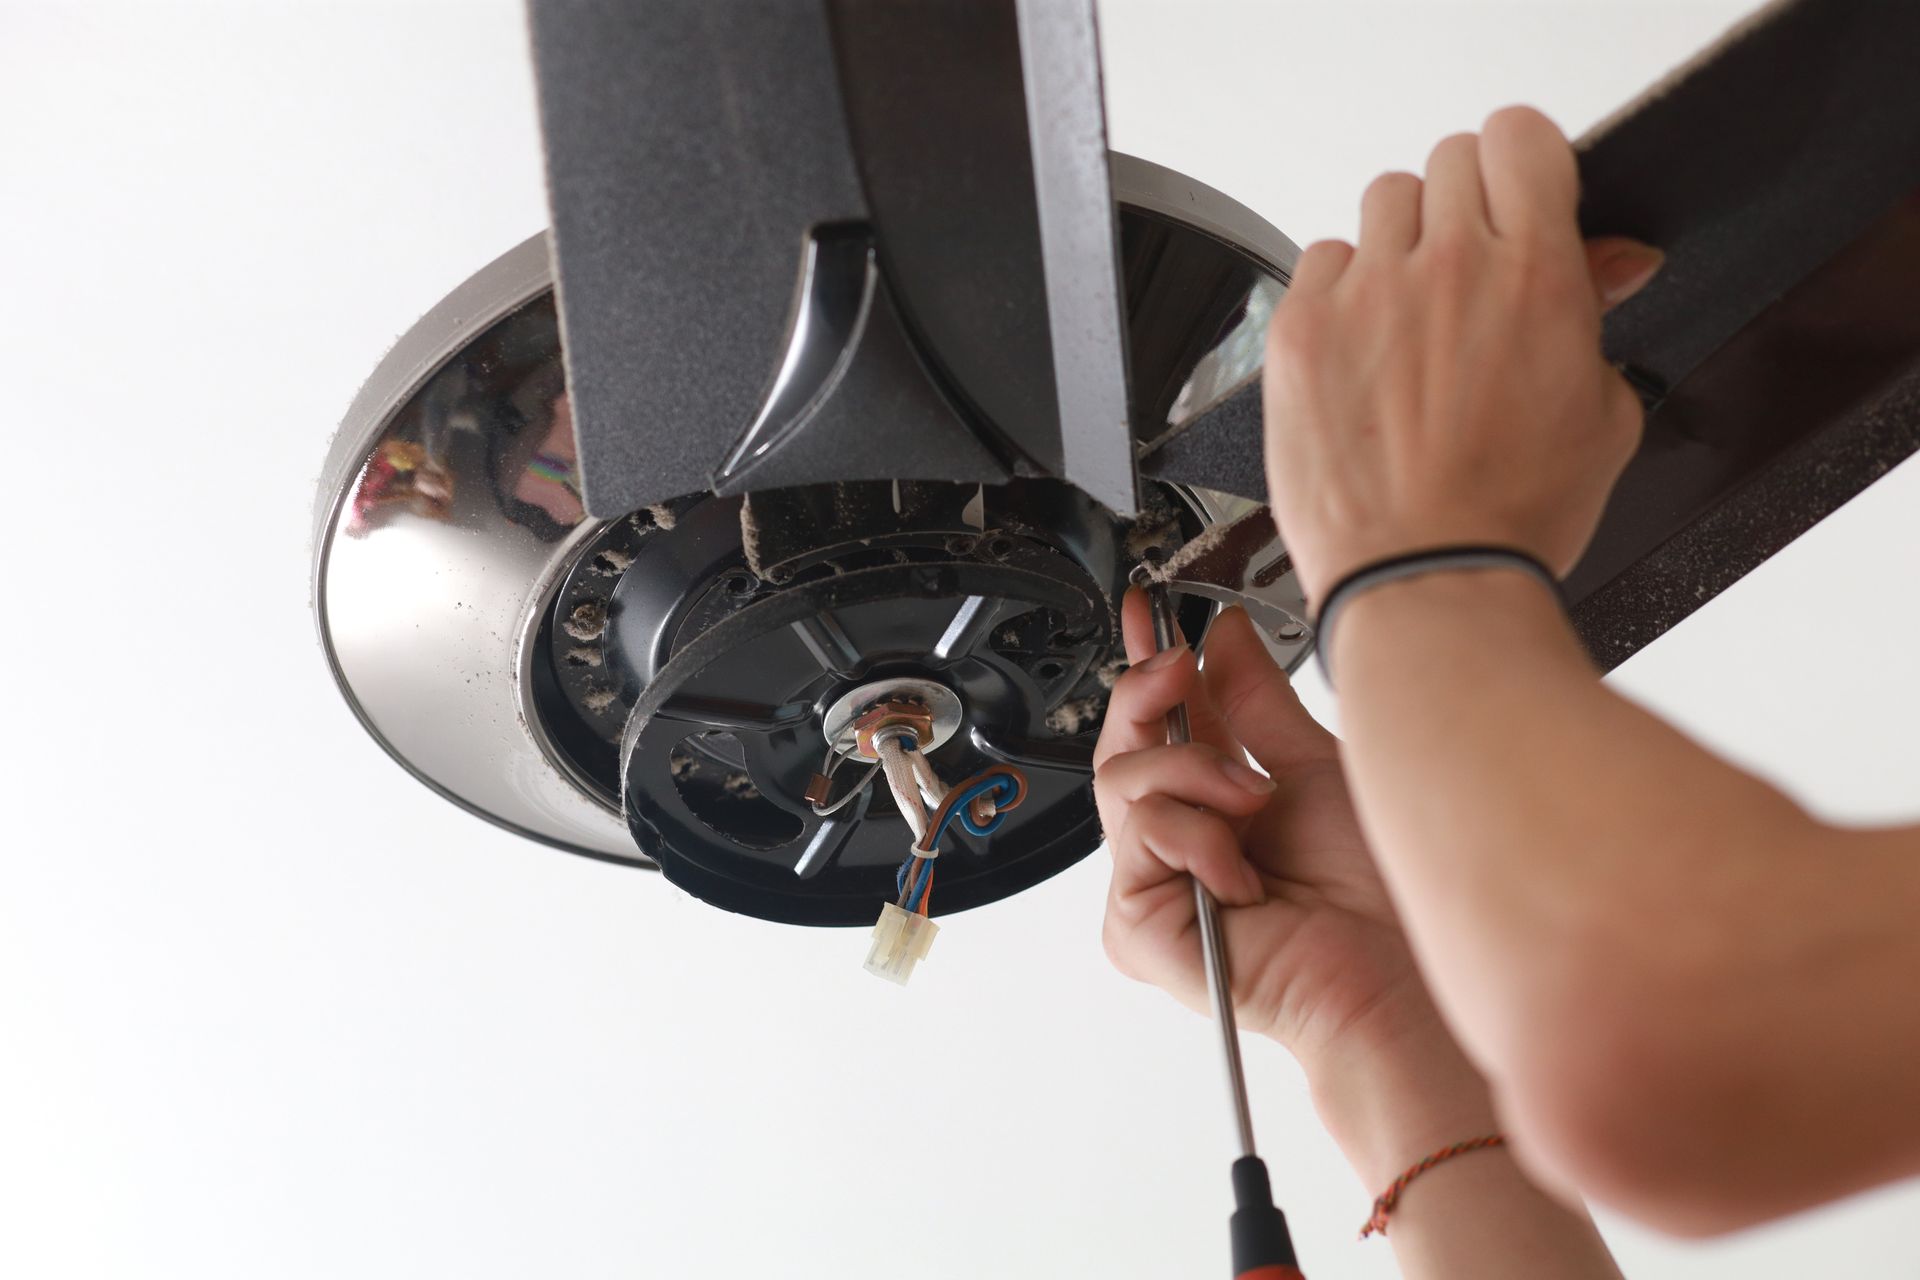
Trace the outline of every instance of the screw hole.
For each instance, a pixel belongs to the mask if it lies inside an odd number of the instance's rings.
[[[996,559],[1004,559],[1013,552],[1015,544],[1011,538],[1002,534],[996,534],[988,539],[985,544],[985,550],[988,555]]]

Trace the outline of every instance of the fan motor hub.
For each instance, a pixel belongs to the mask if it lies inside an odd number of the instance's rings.
[[[800,923],[870,924],[875,901],[885,899],[911,831],[882,786],[825,816],[816,811],[824,763],[839,797],[886,730],[911,734],[936,771],[951,782],[1000,763],[1020,764],[1032,780],[1028,802],[989,838],[959,834],[941,875],[940,911],[988,902],[1048,876],[1099,843],[1089,792],[1092,738],[1121,647],[1113,602],[1124,588],[1131,527],[1068,485],[1035,479],[1002,486],[871,482],[676,502],[669,516],[614,521],[581,556],[550,604],[544,634],[554,693],[538,705],[545,732],[624,813],[637,846],[689,892],[732,910]],[[1196,515],[1156,495],[1168,517],[1198,527]]]
[[[870,763],[879,760],[874,742],[890,730],[911,733],[917,750],[934,751],[945,744],[962,723],[963,709],[958,696],[942,683],[916,675],[904,675],[856,686],[834,698],[821,719],[823,735],[829,751]]]

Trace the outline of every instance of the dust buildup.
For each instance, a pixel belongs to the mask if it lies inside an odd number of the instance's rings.
[[[1128,557],[1135,561],[1143,560],[1151,549],[1156,548],[1169,555],[1182,541],[1178,513],[1162,502],[1157,502],[1142,511],[1126,534],[1125,546]]]
[[[767,568],[761,560],[761,530],[751,493],[743,499],[740,510],[741,542],[747,566],[756,577],[767,581]]]
[[[646,508],[652,519],[653,524],[658,528],[664,531],[671,531],[677,523],[677,516],[674,510],[669,506],[662,504]]]
[[[1103,716],[1107,700],[1103,693],[1069,700],[1050,710],[1046,718],[1048,729],[1061,736],[1074,736],[1098,726]]]
[[[1121,674],[1125,672],[1130,664],[1124,657],[1114,659],[1104,664],[1096,670],[1095,677],[1103,689],[1111,690]]]
[[[574,666],[597,668],[602,665],[603,659],[599,649],[588,646],[579,646],[570,649],[566,655],[566,660],[569,665]]]
[[[731,771],[724,778],[723,789],[727,795],[740,799],[751,799],[760,797],[760,793],[748,774],[743,771]]]
[[[595,572],[608,576],[617,576],[625,571],[633,563],[633,555],[613,548],[609,548],[596,553],[591,564]]]
[[[582,704],[590,711],[596,713],[604,712],[616,702],[617,694],[609,689],[597,689],[588,692],[581,697]]]
[[[698,764],[691,754],[677,748],[669,755],[669,776],[676,781],[682,781],[691,778],[696,770]]]
[[[1169,582],[1176,578],[1189,566],[1225,541],[1241,522],[1256,514],[1264,514],[1266,508],[1259,508],[1233,521],[1210,525],[1161,563],[1145,565],[1146,572],[1154,582]]]
[[[575,607],[563,623],[563,629],[573,638],[582,642],[598,640],[605,633],[607,626],[607,612],[604,603],[596,601],[586,601]]]

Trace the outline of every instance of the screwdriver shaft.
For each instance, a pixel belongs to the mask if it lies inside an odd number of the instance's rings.
[[[1200,934],[1207,987],[1221,1038],[1241,1157],[1256,1156],[1251,1117],[1233,1005],[1227,951],[1215,899],[1196,877],[1192,882]],[[1182,640],[1166,586],[1155,582],[1148,587],[1156,652],[1178,646]],[[1192,741],[1190,721],[1185,703],[1177,704],[1167,715],[1168,742],[1183,745]]]

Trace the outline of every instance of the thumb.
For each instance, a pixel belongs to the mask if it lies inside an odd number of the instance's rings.
[[[1657,248],[1627,237],[1605,236],[1588,240],[1585,245],[1590,275],[1603,310],[1609,310],[1634,296],[1658,273],[1665,261],[1665,254]]]

